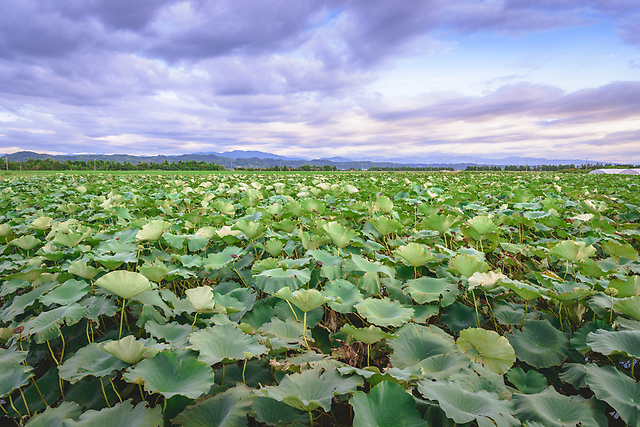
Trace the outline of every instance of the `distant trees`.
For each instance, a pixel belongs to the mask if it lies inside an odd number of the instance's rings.
[[[179,171],[216,171],[225,170],[224,166],[213,163],[209,163],[195,160],[172,162],[164,161],[159,163],[151,162],[139,162],[135,164],[128,161],[120,162],[108,160],[68,160],[62,161],[47,159],[30,159],[22,161],[8,161],[4,166],[8,166],[8,170],[32,170],[63,171],[67,170],[82,171],[90,170],[111,171],[151,171],[156,170]]]

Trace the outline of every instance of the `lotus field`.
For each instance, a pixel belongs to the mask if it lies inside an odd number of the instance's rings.
[[[368,426],[640,426],[640,285],[640,182],[637,177],[534,173],[401,173],[120,175],[108,174],[4,175],[0,181],[0,327],[0,401],[3,411],[2,425],[55,426]]]

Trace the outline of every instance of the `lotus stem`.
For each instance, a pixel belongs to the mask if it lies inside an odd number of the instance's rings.
[[[232,262],[232,267],[233,269],[236,273],[242,282],[245,288],[247,285],[245,281],[238,271],[235,266],[235,261]]]
[[[111,384],[112,388],[116,394],[121,404],[123,401],[114,384],[109,374],[109,380]]]
[[[473,299],[477,322],[477,327],[480,327],[479,317],[477,303],[474,290],[470,291],[472,292]]]
[[[62,363],[64,356],[66,344],[64,337],[60,329],[59,331],[62,342],[62,349],[60,357],[59,361],[60,360]]]
[[[57,367],[59,364],[58,359],[56,358],[50,345],[49,340],[46,340],[47,344],[48,347],[51,355]]]
[[[22,419],[22,416],[20,412],[16,409],[14,405],[10,393],[9,395],[9,399],[10,405],[14,411],[18,414],[20,419]]]
[[[45,403],[45,406],[48,406],[48,404],[45,399],[35,380],[32,377],[31,379],[32,383],[35,387],[44,403]]]
[[[25,397],[21,388],[22,387],[18,387],[18,389],[20,393],[23,400],[28,417],[31,418],[31,415],[26,398]]]
[[[245,373],[247,363],[247,359],[244,359],[244,364],[242,372],[242,376],[243,382],[246,386]]]
[[[197,320],[197,317],[198,313],[197,311],[194,317],[194,320],[191,326],[192,332],[194,332],[194,326]]]
[[[562,303],[560,303],[559,308],[559,319],[561,327],[561,331],[564,332],[563,324],[562,319]]]
[[[613,313],[613,308],[614,304],[613,299],[613,294],[611,294],[610,297],[611,301],[610,318],[610,323],[612,323]]]
[[[165,396],[164,400],[162,414],[163,414],[163,418],[164,420],[165,412],[166,412],[167,400]]]
[[[490,313],[492,317],[494,325],[496,332],[498,332],[498,326],[493,312],[491,304],[488,299],[486,292],[483,288],[485,299],[489,308]]]
[[[308,350],[310,350],[310,347],[306,338],[306,326],[307,312],[304,312],[303,321],[303,338]]]
[[[225,385],[224,384],[225,370],[225,366],[226,366],[223,362],[222,367],[222,373],[221,386]]]
[[[526,316],[528,313],[528,303],[525,299],[525,314],[524,314],[519,326],[519,329],[521,329],[525,320]]]
[[[313,412],[309,411],[310,425],[312,427],[314,426],[312,413]]]
[[[90,337],[89,334],[89,324],[90,320],[88,319],[87,318],[86,330],[86,334],[88,341],[89,345],[92,342]]]
[[[371,366],[370,365],[370,344],[367,344],[367,367]]]
[[[295,311],[288,300],[286,300],[286,301],[295,317],[296,321],[300,321],[299,320]],[[303,333],[304,335],[304,332]]]
[[[105,400],[108,407],[111,408],[111,406],[107,398],[106,392],[104,387],[103,382],[101,377],[98,377],[101,385],[101,387],[103,394]]]
[[[123,299],[123,303],[122,307],[120,323],[119,334],[119,341],[121,338],[123,321],[124,317],[124,311],[126,304],[126,299]]]

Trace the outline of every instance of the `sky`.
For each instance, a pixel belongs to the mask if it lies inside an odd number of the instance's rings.
[[[57,154],[79,153],[176,154],[241,150],[258,150],[286,156],[368,158],[434,158],[445,156],[476,156],[480,158],[534,157],[640,163],[640,0],[136,0],[0,0],[0,154],[24,150]]]

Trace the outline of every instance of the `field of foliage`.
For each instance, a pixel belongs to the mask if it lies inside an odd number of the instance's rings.
[[[0,180],[0,394],[2,425],[55,426],[359,426],[594,426],[623,425],[640,426],[640,292],[640,178],[633,176],[595,176],[547,173],[370,173],[272,174],[131,175],[98,174],[1,175]]]

